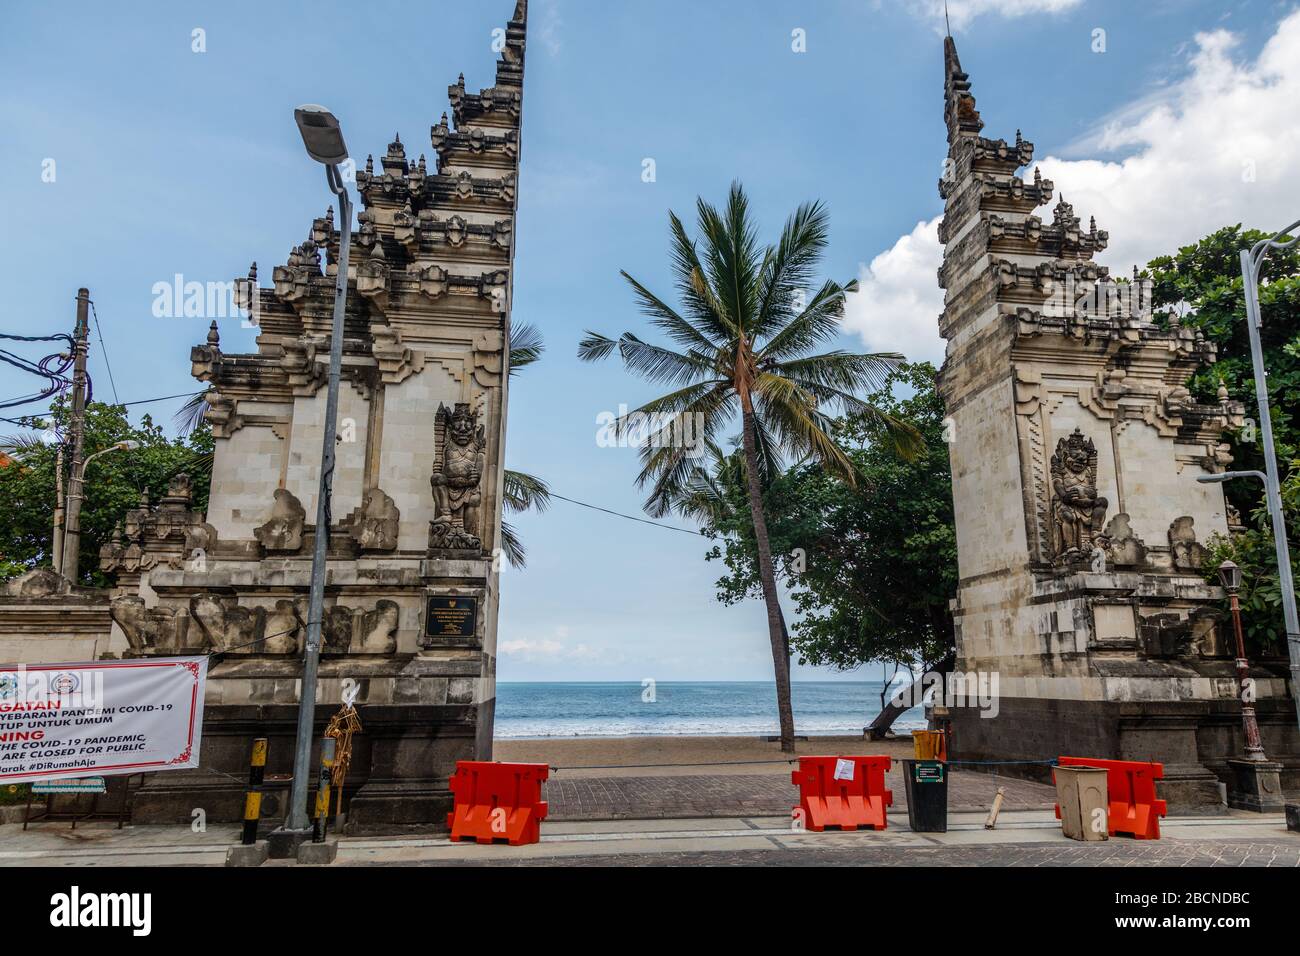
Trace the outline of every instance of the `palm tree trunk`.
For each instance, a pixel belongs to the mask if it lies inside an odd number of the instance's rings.
[[[794,753],[794,731],[790,679],[790,664],[784,619],[779,603],[769,537],[764,513],[759,476],[755,430],[752,407],[744,407],[742,411],[743,429],[743,441],[746,463],[748,495],[759,558],[760,579],[766,607],[774,665],[782,752]],[[749,406],[747,394],[741,399],[744,406]]]

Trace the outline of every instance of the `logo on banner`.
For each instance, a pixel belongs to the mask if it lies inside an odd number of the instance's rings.
[[[51,682],[51,689],[55,695],[62,697],[72,695],[80,689],[81,681],[77,673],[65,672],[56,675]]]

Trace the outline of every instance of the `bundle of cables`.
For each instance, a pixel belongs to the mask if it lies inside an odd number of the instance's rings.
[[[48,355],[35,362],[0,347],[0,360],[19,369],[44,379],[44,383],[40,391],[27,395],[0,401],[0,409],[11,408],[48,399],[67,390],[73,384],[68,373],[74,365],[75,342],[72,336],[65,334],[46,336],[23,336],[0,333],[0,340],[23,342],[60,342],[66,344],[66,350]],[[88,379],[87,402],[90,400]]]

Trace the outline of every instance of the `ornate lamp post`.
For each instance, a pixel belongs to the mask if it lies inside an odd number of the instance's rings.
[[[1253,688],[1250,683],[1249,664],[1246,660],[1238,594],[1242,580],[1242,570],[1232,561],[1224,561],[1217,570],[1220,582],[1229,595],[1235,638],[1237,683],[1242,709],[1242,720],[1246,744],[1244,758],[1230,758],[1227,762],[1230,778],[1228,801],[1231,807],[1262,812],[1282,810],[1285,806],[1280,777],[1282,765],[1268,760],[1263,748],[1256,715]]]
[[[1255,711],[1253,688],[1250,683],[1248,663],[1246,659],[1238,595],[1242,579],[1241,568],[1228,559],[1219,566],[1218,573],[1222,585],[1229,595],[1236,643],[1236,667],[1240,697],[1242,704],[1242,719],[1246,742],[1246,758],[1255,761],[1267,760],[1262,744]]]

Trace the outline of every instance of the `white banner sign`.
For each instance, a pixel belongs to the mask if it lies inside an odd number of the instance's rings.
[[[69,664],[0,666],[0,784],[65,777],[117,775],[198,767],[207,661],[206,657],[142,659]]]

